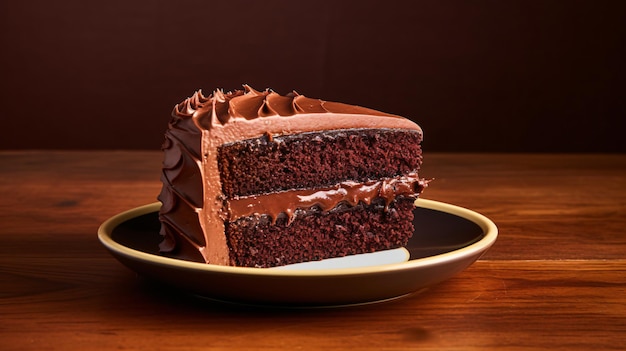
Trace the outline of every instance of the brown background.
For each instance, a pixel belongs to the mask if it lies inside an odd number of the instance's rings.
[[[626,152],[626,144],[623,140],[626,112],[626,2],[618,1],[259,1],[58,1],[0,1],[1,86],[2,126],[0,149],[159,149],[172,106],[202,87],[207,93],[218,87],[234,90],[246,82],[257,89],[272,88],[282,94],[294,89],[307,96],[366,106],[413,118],[425,129],[425,148],[430,151],[461,151]]]

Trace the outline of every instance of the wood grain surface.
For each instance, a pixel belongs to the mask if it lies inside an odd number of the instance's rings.
[[[40,151],[1,151],[0,162],[0,350],[255,350],[342,350],[350,348],[372,350],[623,350],[626,343],[626,155],[574,154],[426,154],[422,176],[435,179],[422,197],[467,207],[488,216],[499,226],[500,236],[490,251],[466,271],[421,293],[389,302],[356,307],[327,309],[277,309],[224,304],[203,300],[138,276],[114,260],[97,241],[96,231],[101,222],[122,211],[154,201],[160,189],[159,172],[162,155],[158,152],[112,151],[92,152]]]

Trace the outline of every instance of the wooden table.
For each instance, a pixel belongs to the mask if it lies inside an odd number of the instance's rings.
[[[116,350],[201,350],[225,349],[234,350],[271,349],[302,350],[368,349],[379,350],[424,349],[437,350],[516,350],[539,349],[590,350],[625,349],[626,337],[626,155],[426,154],[422,176],[436,178],[423,197],[471,208],[491,218],[499,227],[500,237],[490,251],[466,271],[422,293],[390,302],[350,308],[298,310],[243,307],[203,301],[162,285],[142,279],[113,259],[96,240],[96,230],[102,221],[124,210],[154,201],[159,191],[160,152],[98,152],[2,151],[0,161],[0,350]]]

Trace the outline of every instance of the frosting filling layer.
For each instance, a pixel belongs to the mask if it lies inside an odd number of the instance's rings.
[[[427,185],[427,181],[420,179],[415,172],[407,175],[389,179],[368,181],[361,183],[350,181],[342,182],[332,187],[313,189],[292,190],[267,194],[233,198],[226,201],[226,216],[229,221],[234,221],[240,218],[255,215],[269,215],[274,223],[280,214],[285,214],[291,223],[296,209],[303,209],[317,206],[323,211],[328,211],[336,207],[339,203],[345,202],[355,207],[360,201],[369,205],[374,198],[384,198],[388,206],[397,196],[416,197]]]

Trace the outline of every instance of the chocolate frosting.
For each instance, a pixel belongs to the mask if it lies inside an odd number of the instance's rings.
[[[175,109],[174,114],[183,117],[195,117],[203,128],[210,129],[216,122],[222,125],[226,125],[229,121],[242,118],[246,120],[252,120],[265,117],[278,116],[286,117],[301,114],[319,114],[332,113],[358,115],[383,116],[404,119],[402,117],[381,112],[363,107],[309,98],[294,92],[284,96],[278,94],[270,90],[257,91],[246,85],[244,91],[239,90],[227,93],[217,90],[206,98],[200,90],[180,104]]]
[[[222,144],[257,137],[339,129],[370,128],[402,129],[423,132],[418,125],[405,118],[361,107],[309,98],[294,92],[283,96],[269,90],[259,92],[245,85],[243,90],[225,93],[219,90],[206,97],[199,90],[189,98],[174,107],[163,146],[165,155],[162,174],[163,188],[158,199],[163,203],[160,213],[162,224],[161,234],[165,237],[160,247],[163,252],[173,252],[182,245],[176,245],[176,237],[180,237],[200,252],[207,263],[229,265],[229,257],[224,230],[224,220],[245,215],[239,206],[244,199],[224,199],[217,162],[217,148]],[[289,206],[269,209],[266,201],[259,201],[263,196],[257,196],[255,201],[264,205],[256,205],[252,213],[267,212],[275,218],[280,213],[292,213],[297,208],[303,208],[315,205],[330,209],[340,202],[356,203],[360,201],[369,202],[372,196],[382,196],[389,202],[397,195],[417,195],[426,184],[414,174],[399,179],[361,184],[344,182],[335,189],[319,189],[308,193],[286,192],[280,195],[290,197]]]
[[[336,207],[339,203],[344,202],[355,207],[360,201],[368,205],[376,198],[384,198],[387,206],[398,196],[415,197],[427,186],[427,181],[419,178],[416,172],[411,174],[394,178],[359,183],[350,181],[342,182],[333,187],[313,189],[299,189],[268,194],[240,197],[227,200],[227,212],[228,220],[232,221],[252,215],[269,215],[275,222],[280,214],[286,214],[290,223],[293,219],[297,209],[304,209],[317,206],[323,211],[328,211]]]

